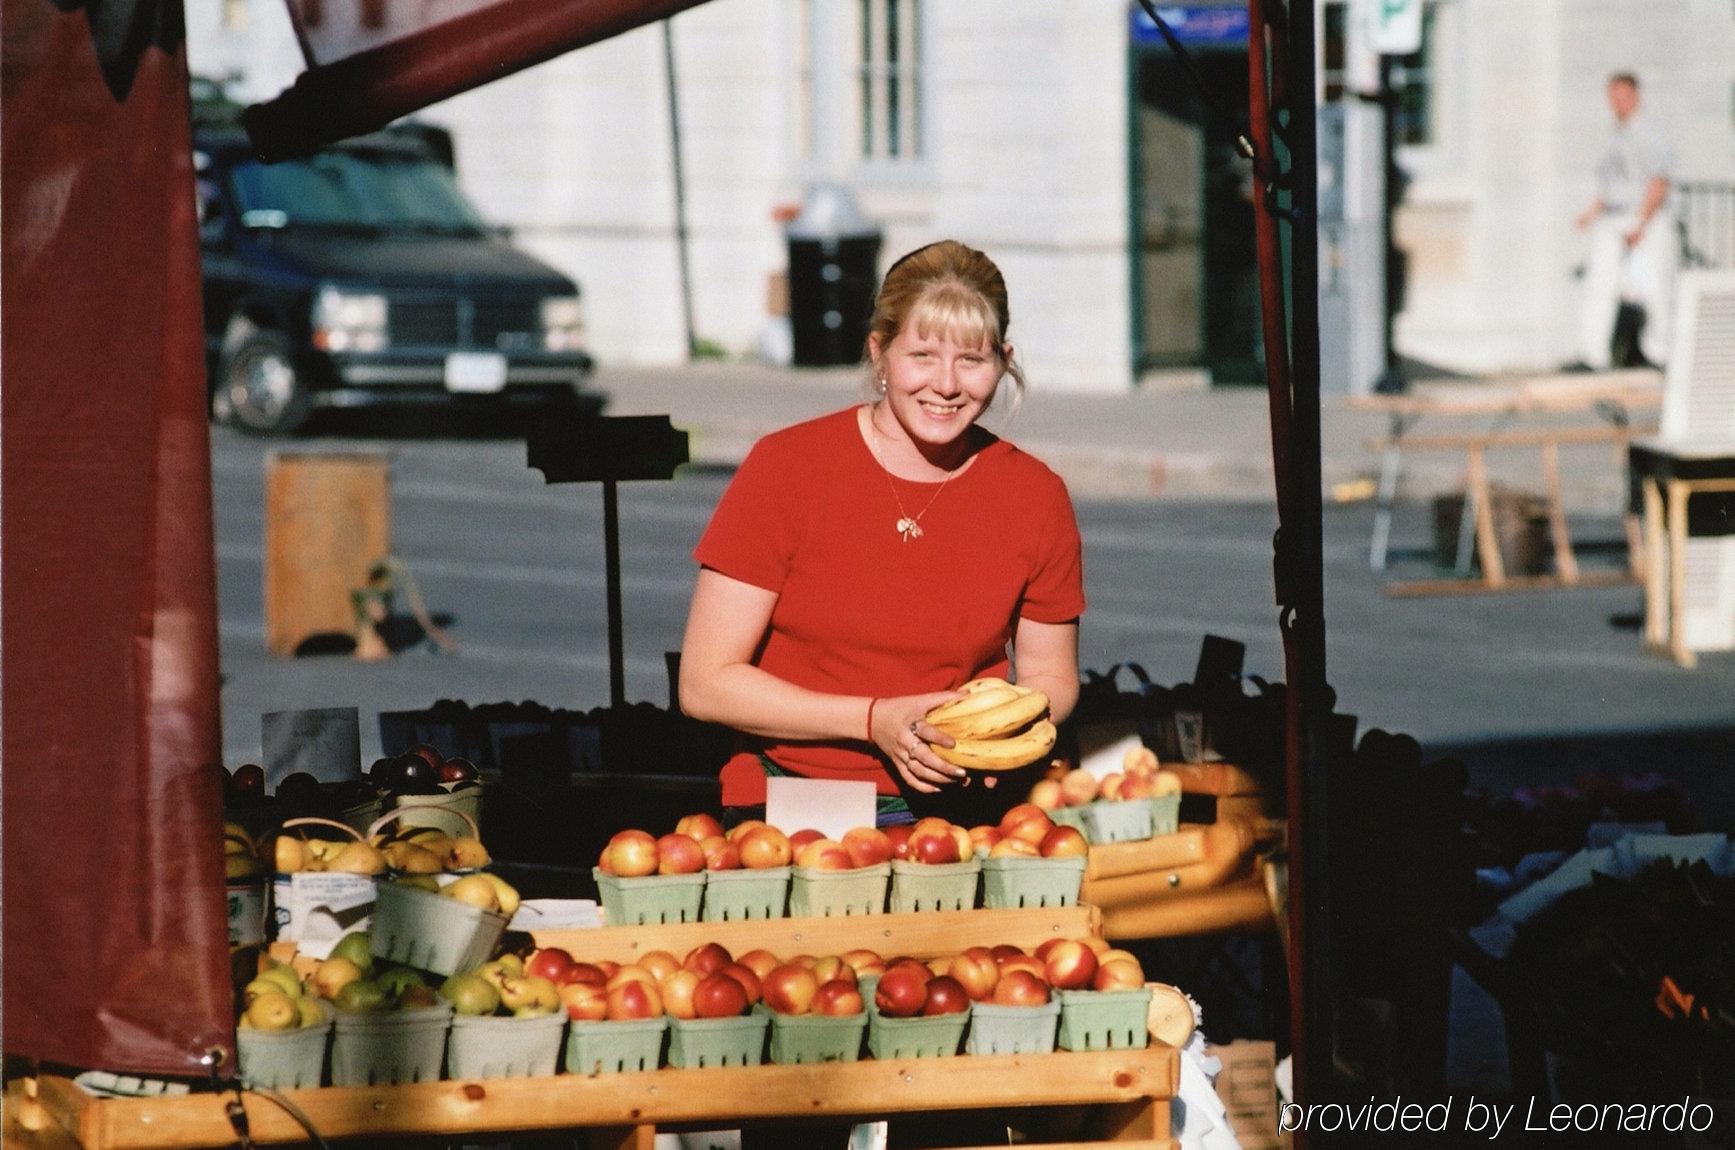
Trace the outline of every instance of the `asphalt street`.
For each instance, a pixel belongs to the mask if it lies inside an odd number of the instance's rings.
[[[352,705],[360,710],[364,762],[378,753],[378,711],[422,708],[441,698],[588,708],[608,701],[602,495],[596,486],[549,486],[526,466],[523,440],[471,435],[326,437],[269,444],[214,428],[213,445],[225,759],[230,766],[259,756],[262,711]],[[1326,510],[1328,673],[1343,709],[1368,726],[1415,735],[1428,749],[1464,752],[1476,777],[1502,785],[1572,776],[1587,769],[1676,774],[1713,823],[1735,826],[1735,655],[1707,655],[1692,672],[1643,651],[1636,627],[1641,598],[1637,586],[1425,599],[1391,599],[1364,560],[1371,508],[1361,503]],[[1272,507],[1258,502],[1119,500],[1078,499],[1090,605],[1080,636],[1085,669],[1137,660],[1159,684],[1190,679],[1202,636],[1212,632],[1247,644],[1246,670],[1272,680],[1283,674],[1271,585]],[[262,589],[265,462],[269,452],[343,450],[390,454],[392,545],[461,649],[445,655],[424,644],[372,665],[341,656],[278,658],[265,653]],[[662,703],[669,697],[664,653],[677,649],[695,571],[689,554],[729,476],[726,466],[687,469],[671,482],[622,485],[621,518],[627,697]],[[1429,542],[1424,509],[1411,507],[1401,516],[1398,542],[1419,549]],[[1611,519],[1583,523],[1580,538],[1615,538],[1619,526]]]

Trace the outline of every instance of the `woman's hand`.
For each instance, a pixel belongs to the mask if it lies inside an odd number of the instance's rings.
[[[912,789],[921,793],[935,793],[944,785],[959,782],[967,777],[966,771],[937,757],[927,744],[936,743],[947,748],[955,744],[952,738],[926,722],[924,716],[937,705],[961,697],[956,691],[907,696],[879,698],[873,702],[871,728],[872,741]]]

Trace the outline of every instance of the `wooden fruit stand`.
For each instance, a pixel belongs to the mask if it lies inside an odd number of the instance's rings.
[[[597,1150],[649,1150],[660,1127],[698,1129],[813,1119],[843,1120],[991,1111],[1063,1110],[1080,1140],[1033,1145],[1049,1150],[1105,1143],[1156,1150],[1171,1148],[1169,1103],[1179,1083],[1179,1052],[1155,1041],[1143,1049],[915,1059],[576,1075],[286,1091],[282,1096],[304,1112],[327,1139],[434,1138],[541,1130],[584,1130]],[[561,946],[584,958],[626,962],[659,948],[678,954],[711,940],[736,952],[761,947],[785,954],[832,953],[860,946],[922,958],[1005,941],[1028,948],[1048,939],[1100,934],[1101,914],[1092,906],[763,920],[532,932],[538,946]],[[96,1098],[66,1078],[46,1075],[13,1082],[6,1104],[6,1146],[97,1149],[230,1147],[237,1139],[225,1111],[232,1093],[153,1098]],[[252,1094],[247,1107],[253,1141],[261,1144],[304,1143],[307,1133],[282,1109]]]

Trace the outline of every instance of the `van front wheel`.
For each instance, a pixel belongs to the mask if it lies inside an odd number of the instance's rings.
[[[294,365],[289,342],[281,333],[265,329],[253,330],[225,352],[220,369],[218,394],[214,398],[215,409],[223,420],[246,433],[263,436],[290,435],[305,426],[313,411]]]

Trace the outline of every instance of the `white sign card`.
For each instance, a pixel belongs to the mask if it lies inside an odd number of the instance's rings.
[[[773,777],[767,779],[766,822],[788,834],[806,828],[817,829],[829,839],[840,841],[845,833],[852,828],[875,825],[876,805],[875,788],[873,783],[842,780]]]

